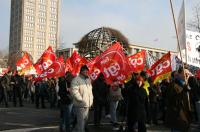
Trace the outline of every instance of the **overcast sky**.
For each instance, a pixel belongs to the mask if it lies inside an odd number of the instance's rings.
[[[61,0],[61,41],[64,42],[64,47],[73,47],[72,44],[77,42],[86,34],[92,30],[102,27],[110,27],[119,30],[122,34],[128,38],[131,44],[139,44],[139,45],[165,49],[170,50],[176,50],[176,45],[175,32],[171,13],[170,4],[169,0]],[[0,0],[0,16],[1,20],[0,29],[0,50],[8,50],[9,38],[10,11],[10,0]],[[187,21],[191,21],[193,12],[192,9],[196,4],[200,2],[199,0],[186,0]],[[182,4],[182,0],[172,0],[173,2],[176,19]]]

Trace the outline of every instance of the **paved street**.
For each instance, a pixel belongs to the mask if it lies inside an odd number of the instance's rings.
[[[8,108],[4,108],[0,107],[0,131],[11,132],[58,132],[59,116],[59,110],[53,109],[35,109],[33,105],[27,104],[25,104],[25,107],[15,107],[17,108],[12,107]],[[95,127],[92,122],[92,111],[89,122],[89,128],[91,132],[112,132],[112,129],[111,125],[107,119],[104,119],[102,125],[98,127]],[[166,128],[161,125],[157,126],[154,126],[148,127],[148,132],[169,132],[169,129]],[[199,132],[200,130],[195,128],[198,127],[193,124],[193,128],[192,132]]]

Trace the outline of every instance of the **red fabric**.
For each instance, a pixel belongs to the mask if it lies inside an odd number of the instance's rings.
[[[196,72],[196,75],[195,76],[200,79],[200,70],[199,68]]]
[[[89,73],[88,73],[91,80],[94,80],[92,81],[96,80],[101,72],[95,65],[96,61],[99,56],[97,56],[93,58],[87,63],[87,67],[89,68]]]
[[[23,70],[28,68],[32,66],[33,66],[32,61],[30,59],[28,54],[26,53],[24,53],[24,54],[16,63],[17,70]]]
[[[122,47],[119,42],[117,42],[114,44],[106,50],[100,55],[96,61],[96,65],[100,70],[103,74],[105,78],[107,83],[111,84],[114,80],[116,80],[120,82],[124,82],[127,78],[130,73],[130,65],[128,59],[123,52]]]
[[[81,66],[85,65],[86,63],[87,65],[87,60],[86,59],[81,57],[77,52],[78,51],[74,51],[71,57],[70,56],[70,60],[72,68],[72,72],[71,72],[73,76],[76,76],[80,71]]]
[[[65,68],[65,72],[72,72],[72,68],[73,70],[71,63],[70,58],[68,58],[66,59]]]
[[[168,53],[163,56],[163,57],[153,64],[149,70],[148,70],[152,77],[152,80],[154,80],[161,75],[168,73],[172,71],[171,65],[170,52],[168,52]]]
[[[60,57],[55,61],[54,61],[52,65],[48,67],[45,71],[42,72],[44,73],[37,75],[37,77],[33,80],[42,80],[44,78],[51,78],[63,76],[65,75],[65,65],[63,57],[62,56]]]
[[[52,47],[50,45],[47,50],[43,53],[39,60],[38,60],[34,66],[36,70],[37,73],[39,74],[43,72],[45,70],[52,64],[54,64],[52,63],[56,60],[56,56],[54,52],[53,51]]]
[[[141,50],[143,51],[137,53],[133,55],[128,57],[131,67],[131,70],[134,72],[139,72],[143,70],[144,70],[145,66],[145,59],[146,61],[145,53],[146,55],[145,50]]]

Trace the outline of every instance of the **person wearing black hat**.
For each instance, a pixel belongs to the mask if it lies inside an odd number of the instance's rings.
[[[75,111],[76,112],[77,120],[77,124],[76,128],[78,132],[85,132],[85,128],[89,113],[89,108],[92,106],[93,102],[92,86],[91,81],[88,76],[88,72],[89,70],[87,66],[85,65],[83,66],[82,66],[80,70],[80,74],[72,80],[71,85],[71,93],[73,98]]]

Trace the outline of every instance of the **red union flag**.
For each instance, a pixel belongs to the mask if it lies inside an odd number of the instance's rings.
[[[145,61],[146,59],[145,54],[145,50],[143,50],[133,55],[128,57],[131,67],[131,70],[134,72],[138,72],[142,71],[145,67]]]
[[[62,56],[60,57],[55,61],[54,61],[52,65],[48,67],[45,71],[42,71],[44,72],[36,76],[35,80],[42,80],[44,78],[50,78],[64,76],[65,74],[65,65],[63,57]]]
[[[88,73],[91,80],[94,80],[92,81],[96,80],[101,72],[95,65],[96,61],[99,56],[97,56],[92,59],[86,64],[89,69],[89,73]]]
[[[43,53],[39,60],[38,60],[34,66],[36,70],[37,73],[39,74],[43,72],[45,70],[52,64],[54,64],[52,63],[56,60],[56,56],[54,52],[53,51],[52,47],[50,45],[47,50]]]
[[[74,51],[71,57],[70,56],[70,60],[72,68],[72,72],[71,72],[73,76],[75,76],[79,73],[81,66],[82,66],[87,63],[87,60],[86,59],[81,57],[77,52],[78,51]]]
[[[160,82],[158,81],[163,80],[170,76],[172,70],[171,65],[171,63],[170,52],[169,52],[166,54],[160,59],[155,63],[152,66],[149,70],[148,70],[152,77],[152,79],[154,82],[155,83]]]
[[[68,58],[66,59],[65,68],[65,72],[72,72],[72,68],[73,70],[71,63],[70,58]]]
[[[16,62],[17,71],[26,69],[31,67],[32,65],[32,61],[30,59],[28,54],[27,53],[23,53],[25,54]]]
[[[117,42],[114,44],[106,50],[100,55],[96,61],[96,65],[100,70],[103,74],[107,82],[107,83],[111,83],[115,80],[119,81],[120,82],[124,82],[127,78],[130,73],[130,66],[127,58],[123,52],[122,48],[119,42]]]

